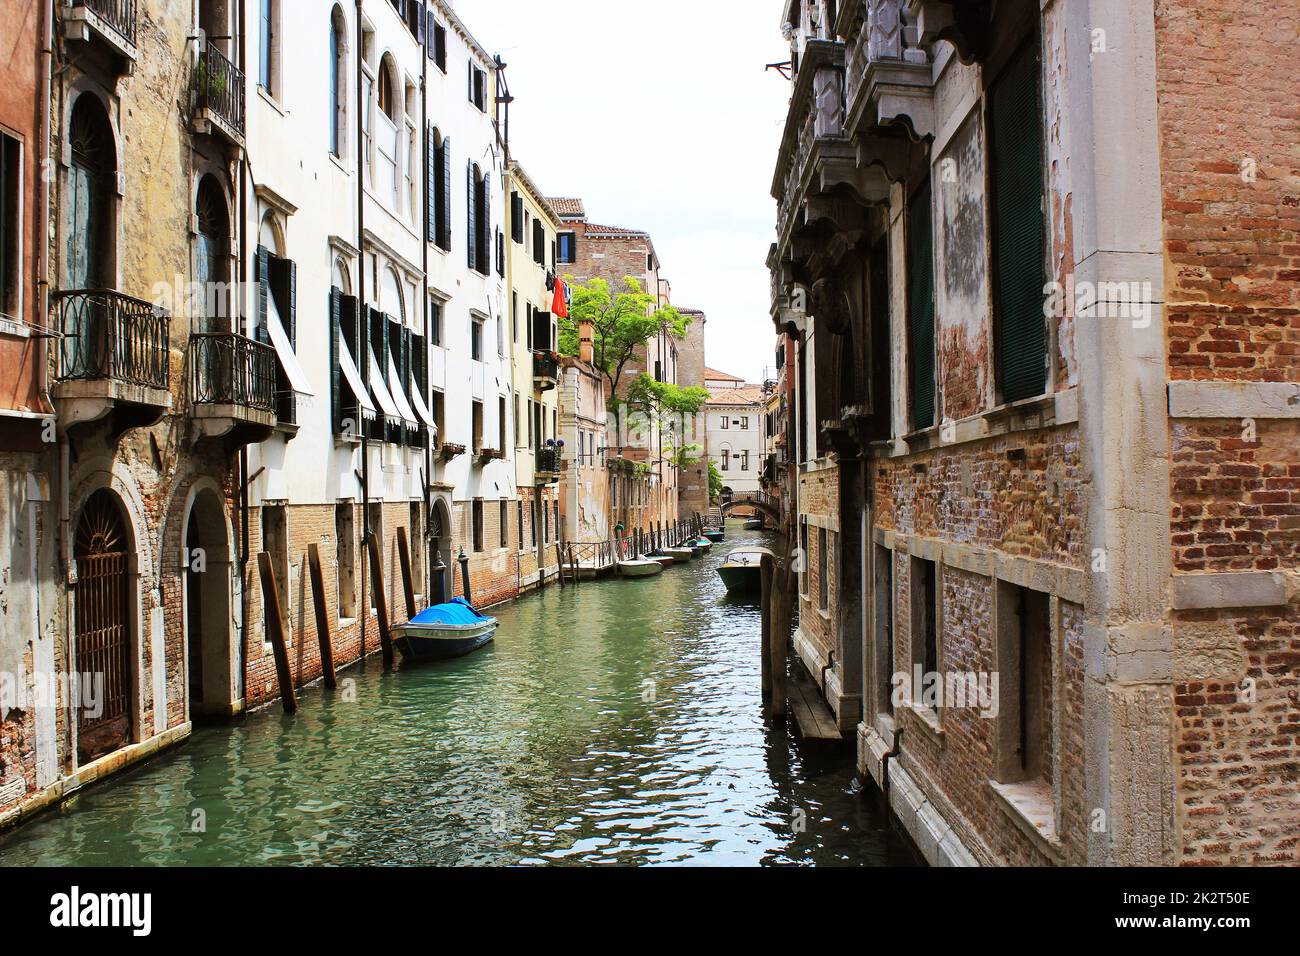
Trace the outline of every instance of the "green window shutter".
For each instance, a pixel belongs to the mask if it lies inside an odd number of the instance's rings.
[[[1003,400],[1008,402],[1040,395],[1046,389],[1048,337],[1044,312],[1044,225],[1037,43],[1029,43],[1013,59],[991,90],[991,137],[993,208],[993,286],[995,338],[998,378]]]
[[[255,334],[257,341],[268,345],[270,341],[267,323],[269,286],[269,263],[270,257],[269,250],[264,246],[259,245],[256,250],[255,269],[254,279],[257,284],[257,302],[258,318]]]
[[[438,244],[444,251],[450,252],[452,248],[452,190],[450,136],[444,136],[439,166],[439,175],[441,180],[442,194],[442,204],[439,211],[440,221],[440,238]]]
[[[934,424],[935,362],[935,313],[934,308],[931,192],[928,180],[913,196],[908,213],[908,329],[909,401],[913,429],[929,428]]]

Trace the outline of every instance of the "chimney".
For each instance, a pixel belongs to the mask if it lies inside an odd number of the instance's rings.
[[[579,357],[582,362],[588,364],[594,364],[594,342],[593,323],[589,320],[579,321]]]

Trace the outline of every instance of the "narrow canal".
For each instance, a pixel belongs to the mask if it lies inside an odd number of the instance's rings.
[[[496,609],[501,624],[495,643],[465,659],[384,673],[375,659],[340,674],[339,690],[308,689],[295,718],[270,709],[230,726],[198,729],[186,744],[71,800],[0,839],[0,865],[527,864],[622,863],[899,865],[915,859],[872,800],[855,792],[852,752],[803,743],[780,723],[765,727],[760,703],[758,608],[727,596],[715,570],[729,548],[763,539],[730,521],[727,539],[704,557],[651,579],[586,582],[563,591],[556,585]]]

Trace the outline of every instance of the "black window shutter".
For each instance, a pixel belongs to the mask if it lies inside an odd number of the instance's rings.
[[[450,252],[452,248],[452,188],[450,172],[451,166],[451,139],[448,135],[443,140],[440,165],[439,164],[442,192],[442,198],[440,240],[439,245],[446,251]]]
[[[526,342],[527,348],[531,351],[533,347],[534,319],[534,309],[531,303],[526,303],[526,320],[525,324],[526,334]]]
[[[514,242],[520,244],[524,243],[523,201],[521,196],[515,191],[511,200],[512,238]]]
[[[438,143],[437,132],[431,124],[425,136],[424,157],[425,172],[424,193],[424,226],[426,242],[438,242],[438,203],[442,193],[438,188]]]
[[[425,14],[425,46],[426,56],[431,59],[435,58],[436,46],[435,40],[437,35],[436,30],[436,22],[432,10],[427,10]]]
[[[535,262],[541,265],[545,265],[545,234],[543,225],[540,220],[534,220],[533,227],[533,255]]]
[[[331,417],[334,434],[342,433],[342,421],[345,416],[343,412],[343,401],[341,392],[342,380],[339,362],[339,337],[341,333],[341,291],[336,287],[332,287],[329,293],[329,322],[330,338],[329,342]]]
[[[270,269],[271,291],[275,298],[285,332],[291,345],[296,346],[296,264],[293,260],[270,257]]]
[[[489,179],[485,171],[482,183],[482,204],[480,212],[481,219],[479,225],[480,232],[479,245],[479,271],[485,275],[491,274],[491,211]]]
[[[476,219],[477,193],[473,160],[467,162],[467,232],[468,264],[471,269],[477,268],[477,226]]]
[[[268,297],[269,291],[268,279],[270,254],[268,248],[258,245],[255,269],[255,280],[258,286],[258,320],[255,332],[256,339],[263,343],[269,342],[269,333],[267,327]]]
[[[1043,310],[1044,260],[1044,225],[1037,43],[1030,42],[1013,59],[993,87],[990,98],[993,205],[993,290],[995,339],[999,385],[1005,402],[1042,395],[1047,383],[1047,328]]]
[[[348,345],[354,361],[364,370],[365,359],[358,349],[359,335],[358,324],[361,318],[356,297],[347,295],[339,295],[339,334]],[[342,418],[352,418],[352,435],[359,438],[363,425],[358,396],[352,394],[351,386],[345,380],[340,387],[345,399],[341,408]],[[339,374],[336,366],[335,374]]]
[[[927,181],[913,197],[908,216],[908,345],[910,402],[913,429],[926,428],[934,425],[935,362],[931,203],[930,185]]]

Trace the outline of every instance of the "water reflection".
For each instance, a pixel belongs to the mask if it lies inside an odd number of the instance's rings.
[[[385,674],[375,661],[341,673],[339,690],[308,689],[295,719],[270,710],[231,727],[201,729],[182,747],[84,794],[0,841],[0,864],[524,864],[901,864],[914,859],[874,806],[851,791],[852,753],[799,743],[782,726],[764,727],[759,696],[759,615],[753,599],[728,597],[715,570],[731,547],[763,540],[732,522],[728,540],[701,558],[651,579],[598,581],[530,597],[500,608],[497,641],[466,659]]]

